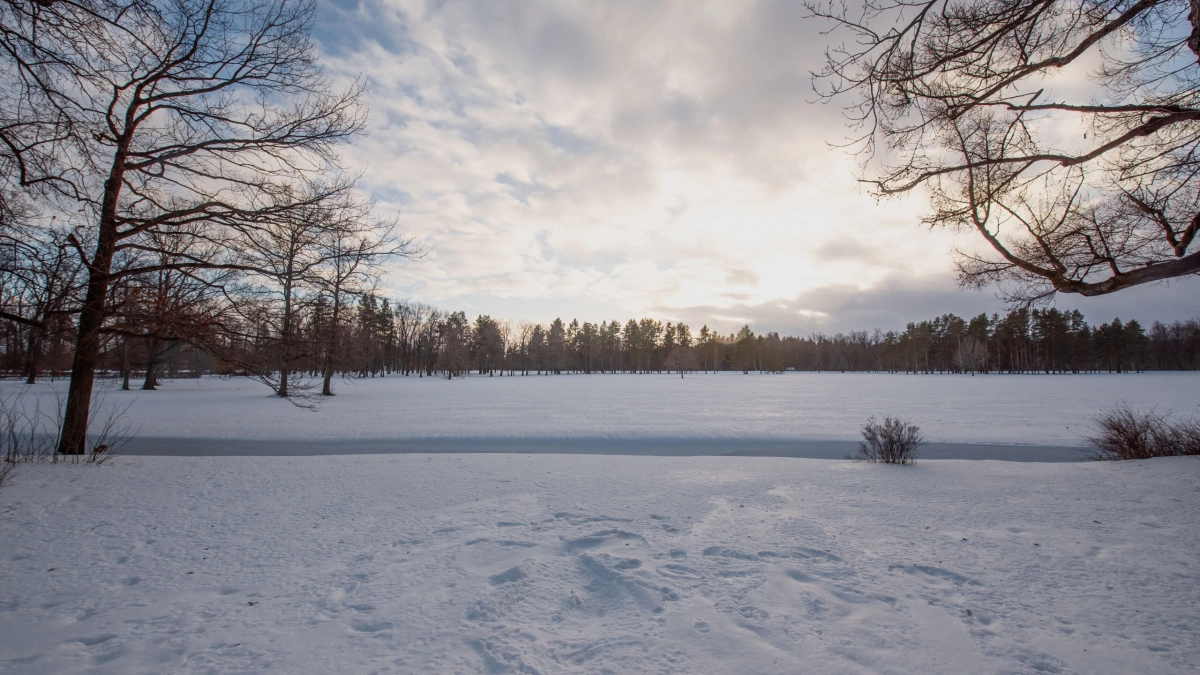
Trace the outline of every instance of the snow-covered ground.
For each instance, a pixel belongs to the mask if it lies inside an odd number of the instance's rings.
[[[0,491],[0,671],[7,673],[761,673],[1196,673],[1200,666],[1200,461],[1182,458],[1112,464],[940,461],[904,468],[825,460],[713,457],[638,457],[480,454],[313,457],[122,457],[105,466],[22,466],[16,483]],[[160,400],[212,395],[176,391],[174,386]]]
[[[724,373],[717,375],[578,375],[447,379],[390,377],[336,383],[337,396],[319,401],[318,411],[305,410],[273,397],[265,386],[242,378],[169,381],[157,392],[106,390],[107,405],[130,405],[129,421],[141,437],[289,441],[336,440],[341,443],[383,439],[671,439],[716,440],[751,439],[854,440],[867,417],[899,416],[918,424],[930,442],[1019,444],[1078,446],[1092,416],[1124,399],[1132,406],[1189,415],[1200,412],[1200,373],[1089,374],[1085,375],[933,375],[806,373],[775,375]],[[47,398],[66,390],[63,382],[36,385],[29,393]],[[12,381],[0,384],[3,392],[23,388]]]

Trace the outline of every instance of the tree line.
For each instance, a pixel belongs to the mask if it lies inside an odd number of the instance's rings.
[[[337,301],[324,285],[299,284],[286,319],[283,299],[263,303],[261,314],[241,315],[231,307],[208,309],[236,324],[214,331],[183,307],[194,295],[156,296],[155,311],[128,317],[129,330],[108,332],[100,360],[101,374],[121,378],[127,389],[135,372],[143,389],[153,389],[160,377],[197,377],[203,374],[247,375],[265,379],[277,390],[288,384],[292,395],[309,391],[333,395],[333,378],[389,376],[458,377],[471,373],[494,376],[594,373],[782,372],[786,370],[912,373],[1070,373],[1200,369],[1200,320],[1153,323],[1148,331],[1136,320],[1089,325],[1079,311],[1017,308],[1004,315],[984,313],[969,319],[950,314],[908,324],[904,330],[782,336],[777,332],[757,333],[748,326],[727,335],[703,326],[694,332],[686,323],[654,320],[515,322],[482,315],[469,319],[464,312],[444,311],[420,302],[390,300],[361,289]],[[34,381],[41,373],[52,377],[68,368],[71,322],[62,321],[44,330],[3,320],[0,365],[6,374]],[[265,363],[277,369],[268,376],[261,371]],[[161,300],[173,297],[179,306]]]

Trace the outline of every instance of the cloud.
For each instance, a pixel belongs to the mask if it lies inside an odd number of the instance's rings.
[[[766,302],[748,302],[724,306],[704,305],[682,309],[679,314],[684,321],[709,325],[725,332],[732,332],[745,323],[761,331],[775,331],[783,334],[804,335],[815,332],[831,333],[880,328],[884,330],[902,329],[907,322],[952,313],[967,317],[1001,310],[1000,303],[992,296],[980,293],[965,293],[940,278],[913,279],[902,277],[887,277],[879,284],[865,288],[845,283],[833,283],[808,289],[788,298],[773,299]]]
[[[813,104],[809,71],[819,67],[824,41],[796,1],[654,0],[602,2],[535,0],[367,0],[321,5],[317,36],[333,77],[368,79],[371,135],[346,151],[380,206],[433,247],[425,261],[393,268],[387,278],[389,292],[451,307],[544,320],[560,314],[637,316],[655,312],[667,317],[756,317],[766,328],[857,321],[890,325],[931,312],[954,311],[983,297],[954,290],[950,252],[957,245],[953,234],[918,227],[919,198],[877,204],[855,183],[851,158],[831,145],[848,134],[839,108]]]
[[[688,323],[698,325],[706,324],[725,332],[732,332],[747,323],[761,331],[774,331],[782,334],[805,335],[815,332],[833,333],[857,330],[903,330],[908,322],[929,319],[949,313],[968,318],[981,314],[1006,313],[1005,305],[993,293],[961,290],[950,281],[938,277],[922,279],[892,277],[873,287],[863,288],[848,284],[832,284],[809,289],[791,298],[758,303],[742,302],[729,305],[703,305],[681,309],[664,307],[658,309]],[[1147,326],[1153,321],[1180,318],[1200,318],[1200,308],[1192,300],[1200,289],[1200,280],[1191,279],[1154,286],[1137,287],[1122,294],[1090,298],[1060,296],[1057,306],[1064,311],[1079,309],[1092,325],[1117,319],[1141,319]],[[1190,314],[1179,309],[1189,307],[1193,307]]]

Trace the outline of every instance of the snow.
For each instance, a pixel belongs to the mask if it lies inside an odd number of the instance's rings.
[[[0,495],[0,669],[6,673],[823,673],[1192,673],[1200,671],[1200,466],[1194,457],[1119,463],[1046,464],[945,460],[905,468],[826,460],[731,457],[620,457],[593,455],[397,454],[329,457],[119,457],[104,466],[26,465]],[[206,383],[196,390],[174,385],[154,401],[216,400],[235,389]],[[525,386],[516,382],[428,383],[427,392]],[[270,405],[256,389],[235,402]],[[156,414],[185,407],[154,403]]]
[[[1200,464],[1192,457],[1109,464],[942,460],[897,468],[829,459],[651,455],[786,454],[801,446],[840,458],[870,415],[909,418],[933,441],[925,457],[1071,458],[1092,414],[1118,403],[1195,414],[1200,373],[1057,376],[824,374],[726,375],[620,375],[443,379],[390,377],[344,382],[314,410],[299,409],[246,379],[176,380],[156,392],[103,390],[103,408],[128,407],[128,421],[139,435],[130,452],[183,456],[120,456],[103,465],[21,465],[15,483],[0,489],[0,671],[7,673],[679,673],[1188,673],[1200,671]],[[25,387],[8,381],[0,392],[49,402],[66,390],[62,382]]]
[[[107,406],[130,405],[129,420],[142,438],[296,441],[336,440],[340,444],[386,439],[430,439],[443,441],[569,439],[615,441],[637,439],[854,441],[867,417],[899,416],[918,424],[927,439],[934,442],[1078,446],[1092,416],[1124,399],[1132,406],[1186,414],[1200,413],[1200,373],[1167,373],[1059,375],[938,375],[803,373],[768,375],[735,373],[678,375],[577,375],[513,377],[472,377],[452,380],[395,376],[335,383],[336,397],[320,400],[317,411],[301,409],[272,396],[264,385],[241,378],[168,381],[158,392],[105,390]],[[47,398],[65,391],[65,382],[34,386],[32,393]],[[0,388],[8,392],[23,385],[7,381]]]

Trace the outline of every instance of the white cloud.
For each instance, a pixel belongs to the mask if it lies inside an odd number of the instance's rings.
[[[951,288],[953,236],[919,228],[916,199],[877,204],[854,182],[851,159],[827,143],[841,141],[847,133],[838,108],[813,104],[808,72],[819,65],[823,42],[797,2],[661,1],[611,2],[367,0],[350,8],[323,6],[317,34],[335,77],[367,76],[371,111],[370,135],[347,152],[382,209],[395,211],[406,229],[425,238],[433,250],[424,262],[397,267],[388,279],[392,291],[426,301],[501,315],[510,310],[541,321],[563,312],[598,320],[600,313],[705,319],[697,312],[723,313],[731,321],[755,315],[794,325],[848,309],[811,300],[830,290],[863,297],[892,286]]]

